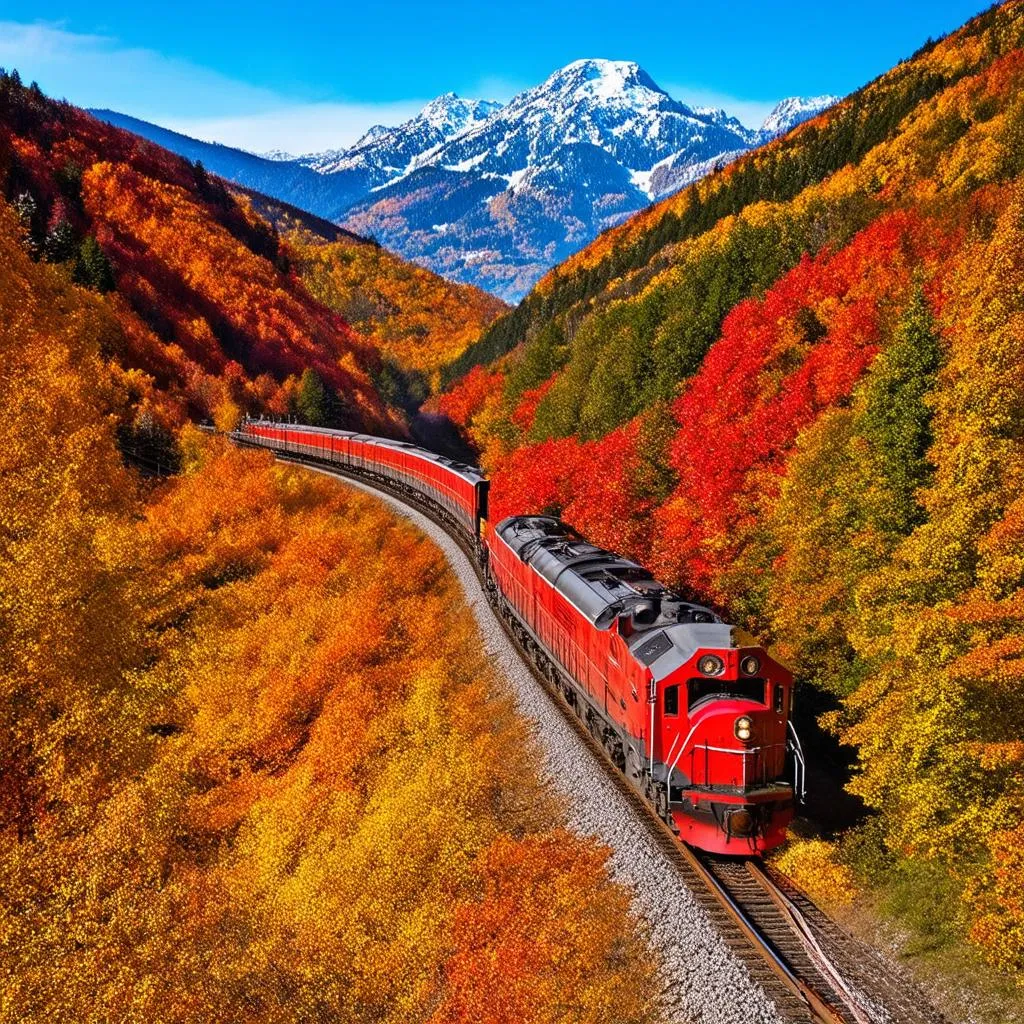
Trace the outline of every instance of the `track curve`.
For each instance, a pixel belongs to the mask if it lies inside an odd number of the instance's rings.
[[[948,1024],[915,985],[897,973],[887,959],[847,935],[790,882],[769,867],[740,858],[716,858],[686,848],[617,770],[564,701],[532,664],[531,657],[488,597],[472,544],[424,502],[380,480],[370,480],[279,451],[277,457],[333,478],[383,500],[439,545],[460,582],[490,656],[509,683],[521,712],[532,724],[545,757],[544,774],[552,786],[567,797],[569,824],[583,834],[594,834],[611,848],[609,862],[613,875],[632,889],[634,910],[647,922],[652,942],[662,955],[662,1002],[671,1020],[685,1022],[840,1024]]]

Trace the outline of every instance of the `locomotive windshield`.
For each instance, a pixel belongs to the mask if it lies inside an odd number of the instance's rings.
[[[711,699],[743,699],[765,704],[765,681],[761,678],[749,678],[733,680],[711,677],[696,677],[688,680],[687,686],[688,694],[688,709],[692,710],[697,705]]]

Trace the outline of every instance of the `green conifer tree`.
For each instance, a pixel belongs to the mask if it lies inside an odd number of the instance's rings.
[[[315,426],[327,426],[331,417],[331,402],[327,387],[319,374],[310,367],[303,372],[295,402],[296,411],[302,422]]]

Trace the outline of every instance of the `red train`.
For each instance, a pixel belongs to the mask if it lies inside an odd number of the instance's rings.
[[[504,615],[543,673],[561,692],[628,779],[687,843],[716,853],[764,852],[782,842],[803,782],[803,756],[791,720],[793,676],[751,638],[707,608],[687,601],[654,579],[641,567],[589,543],[556,518],[517,515],[492,526],[487,520],[487,480],[479,470],[405,443],[349,432],[262,422],[246,422],[236,436],[243,442],[268,447],[301,459],[329,463],[355,475],[378,480],[426,504],[471,540],[484,569],[486,583]]]

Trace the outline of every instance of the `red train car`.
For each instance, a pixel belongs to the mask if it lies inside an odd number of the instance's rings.
[[[782,842],[803,782],[803,756],[790,720],[793,676],[743,631],[722,621],[711,609],[682,599],[638,565],[588,543],[559,520],[542,516],[511,517],[492,527],[486,524],[488,483],[481,471],[406,443],[345,431],[263,422],[245,422],[236,438],[384,482],[425,501],[477,542],[487,584],[505,615],[549,679],[556,684],[626,776],[684,841],[713,853],[763,853]]]
[[[260,421],[245,421],[236,435],[242,441],[329,464],[373,478],[379,478],[428,500],[446,514],[471,537],[479,538],[481,521],[486,517],[488,482],[480,470],[405,442],[347,431]]]
[[[507,602],[509,612],[544,666],[633,785],[644,793],[682,839],[705,850],[722,853],[763,852],[781,843],[794,812],[794,784],[786,778],[787,750],[792,754],[798,783],[803,758],[790,721],[793,676],[750,638],[705,607],[683,600],[639,566],[592,545],[555,518],[530,516],[508,518],[486,533],[488,579]]]

